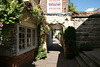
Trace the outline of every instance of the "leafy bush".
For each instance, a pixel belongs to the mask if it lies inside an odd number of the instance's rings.
[[[89,43],[84,43],[80,45],[80,50],[87,51],[91,51],[93,48],[91,44]]]
[[[69,26],[69,27],[65,29],[64,35],[63,39],[64,38],[66,46],[67,45],[72,46],[76,44],[75,41],[76,43],[76,32],[74,27]]]
[[[67,54],[66,52],[67,55],[67,59],[68,58],[74,58],[74,55],[77,54],[77,50],[76,41],[76,32],[74,27],[70,26],[66,28],[64,32],[64,37],[63,37],[65,42],[66,50]],[[69,57],[69,56],[70,56],[71,57]]]

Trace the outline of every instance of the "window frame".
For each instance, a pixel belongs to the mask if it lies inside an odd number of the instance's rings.
[[[29,51],[36,48],[38,46],[37,43],[37,29],[35,28],[30,27],[21,25],[17,25],[17,55],[19,55]],[[23,49],[19,49],[19,29],[20,27],[24,27],[25,29],[25,48]],[[27,48],[27,29],[31,29],[31,42],[31,46],[28,46]],[[34,45],[33,39],[33,35],[32,34],[35,34],[35,43]],[[36,33],[33,33],[33,29],[35,32]]]

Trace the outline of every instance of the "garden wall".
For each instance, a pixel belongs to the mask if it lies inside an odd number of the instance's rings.
[[[100,16],[96,15],[95,16],[87,17],[75,17],[73,18],[74,24],[75,29],[76,27],[77,39],[76,37],[76,42],[78,46],[82,43],[89,43],[93,45],[93,47],[100,47]]]

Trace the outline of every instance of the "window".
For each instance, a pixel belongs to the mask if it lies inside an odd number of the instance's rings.
[[[66,12],[66,8],[64,8],[64,12]]]
[[[25,28],[19,27],[19,49],[24,49],[25,47]]]
[[[30,46],[31,46],[31,36],[32,38],[31,33],[31,29],[28,29],[27,27],[27,47]]]
[[[19,26],[18,31],[19,29],[19,33],[18,37],[19,35],[18,39],[19,43],[18,42],[19,48],[19,50],[26,49],[29,47],[31,47],[35,45],[35,29],[34,28],[30,28],[22,26]]]
[[[33,40],[33,46],[35,43],[35,33],[32,33],[33,37],[32,36]],[[35,32],[35,30],[32,30],[32,32]]]

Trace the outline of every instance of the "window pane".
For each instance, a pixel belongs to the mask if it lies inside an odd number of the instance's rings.
[[[31,29],[27,29],[27,46],[31,46]]]
[[[31,33],[31,29],[27,29],[27,33]]]
[[[32,42],[33,40],[33,45],[35,45],[35,30],[33,29],[32,31],[34,32],[32,33],[33,37],[31,38],[33,38]]]
[[[19,33],[25,33],[25,28],[21,27],[19,27]]]
[[[19,27],[19,49],[24,49],[25,47],[25,28],[23,27]]]

